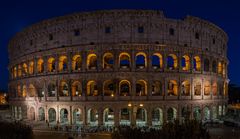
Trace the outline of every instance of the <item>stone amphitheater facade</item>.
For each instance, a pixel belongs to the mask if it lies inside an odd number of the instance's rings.
[[[162,11],[146,10],[109,10],[101,11],[76,13],[47,20],[37,23],[16,34],[10,42],[8,47],[9,51],[9,82],[10,102],[12,110],[12,118],[19,119],[47,122],[51,124],[90,125],[106,125],[159,126],[166,122],[176,119],[183,121],[187,119],[207,120],[216,119],[225,114],[227,101],[228,83],[227,68],[228,64],[227,53],[227,35],[221,28],[205,20],[190,16],[180,20],[166,18]]]

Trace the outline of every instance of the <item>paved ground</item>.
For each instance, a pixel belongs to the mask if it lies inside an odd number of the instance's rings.
[[[56,132],[50,131],[51,132],[45,131],[34,131],[34,139],[68,139],[68,138],[73,136],[67,133]],[[110,134],[93,134],[89,135],[85,135],[87,136],[83,138],[80,136],[75,136],[74,139],[111,139],[111,138]]]

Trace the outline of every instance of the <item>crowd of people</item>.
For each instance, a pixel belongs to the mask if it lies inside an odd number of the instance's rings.
[[[134,128],[127,126],[120,127],[112,133],[112,139],[147,139],[145,138],[152,139],[184,139],[188,138],[195,139],[209,139],[210,137],[208,130],[200,123],[196,121],[192,120],[189,120],[182,123],[176,120],[177,121],[167,123],[163,125],[161,129],[150,128],[146,127],[138,128]]]

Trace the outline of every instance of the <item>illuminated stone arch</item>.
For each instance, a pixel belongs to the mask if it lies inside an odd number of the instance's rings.
[[[214,81],[212,85],[212,92],[214,96],[216,96],[218,92],[218,85],[216,81]]]
[[[213,73],[217,73],[217,62],[214,60],[213,59],[212,66],[212,71]]]
[[[77,54],[79,55],[74,55],[72,59],[72,69],[76,71],[76,70],[80,70],[82,67],[82,60],[81,55]]]
[[[211,86],[210,81],[205,81],[204,84],[204,95],[210,95],[211,90]]]
[[[221,61],[219,61],[218,64],[218,74],[222,74],[223,70],[223,65]]]
[[[108,52],[104,54],[103,57],[103,68],[106,69],[112,69],[113,67],[114,61],[114,57],[112,53]]]
[[[178,85],[176,80],[169,80],[168,83],[168,91],[167,89],[168,93],[168,96],[178,96]]]
[[[146,126],[147,120],[147,113],[146,109],[142,108],[138,108],[137,110],[136,117],[136,123],[138,127]]]
[[[143,52],[138,52],[136,55],[135,64],[136,62],[136,68],[138,69],[142,69],[147,67],[147,55]]]
[[[21,77],[22,75],[22,66],[20,65],[18,65],[18,77]]]
[[[33,74],[34,72],[34,63],[35,62],[31,61],[29,63],[29,74]]]
[[[55,97],[56,93],[56,87],[55,83],[49,83],[47,87],[48,95],[48,97]]]
[[[87,115],[87,121],[90,126],[94,126],[98,125],[98,117],[99,117],[97,109],[93,108],[89,109],[88,108]]]
[[[98,92],[98,87],[96,81],[92,80],[90,81],[88,81],[87,86],[87,96],[98,96],[99,95]]]
[[[82,86],[80,82],[78,81],[74,81],[71,86],[72,96],[82,96]]]
[[[51,56],[48,60],[48,72],[54,72],[56,69],[56,62],[54,58],[52,57]]]
[[[152,125],[155,126],[159,126],[163,125],[163,110],[160,108],[154,108],[152,111]]]
[[[35,86],[32,84],[30,84],[28,88],[29,95],[30,97],[34,97],[37,96],[37,92]]]
[[[185,71],[189,71],[190,69],[190,57],[187,55],[183,55],[185,56],[182,56],[181,62],[182,66],[182,70]]]
[[[154,53],[152,56],[152,67],[155,69],[162,69],[163,67],[163,58],[161,54],[159,53]]]
[[[73,111],[73,124],[78,125],[82,125],[83,123],[83,114],[82,109],[78,108],[75,108]]]
[[[209,72],[210,70],[209,64],[210,65],[209,59],[205,58],[207,59],[204,59],[204,71]]]
[[[59,59],[59,64],[57,65],[59,65],[58,69],[60,70],[58,71],[66,71],[68,69],[67,56],[60,56]]]
[[[190,82],[187,80],[186,80],[182,82],[181,87],[181,95],[186,96],[190,96]]]
[[[222,66],[222,74],[225,78],[226,74],[226,63],[223,63]]]
[[[66,81],[62,80],[60,83],[59,90],[59,96],[69,96],[69,87]]]
[[[122,108],[120,111],[120,125],[130,125],[131,117],[131,112],[129,108]]]
[[[177,117],[177,109],[173,107],[169,107],[167,110],[167,118],[168,122],[173,122]]]
[[[44,69],[44,62],[42,58],[40,58],[39,60],[38,58],[37,65],[37,72],[39,73],[43,73]]]
[[[178,66],[178,60],[176,55],[174,54],[169,54],[167,58],[167,68],[171,70],[176,70]]]
[[[38,110],[38,115],[39,121],[45,121],[45,111],[43,107],[40,107]]]
[[[113,126],[114,124],[114,113],[113,109],[109,108],[105,108],[103,112],[103,122],[105,126]]]
[[[193,58],[194,62],[193,60],[193,66],[195,71],[201,71],[201,60],[199,56],[194,56],[194,60]]]
[[[106,80],[105,82],[104,80],[103,86],[103,90],[104,96],[114,96],[114,92],[115,88],[114,82],[111,80]]]
[[[28,67],[26,63],[23,63],[23,67],[22,65],[23,69],[23,75],[27,75],[28,73]]]
[[[125,52],[121,52],[123,53],[120,53],[119,58],[119,62],[120,68],[130,68],[131,62],[131,58],[129,54]]]
[[[89,54],[87,57],[87,68],[89,69],[96,70],[97,68],[97,55],[95,54]]]
[[[131,86],[130,82],[127,80],[121,80],[119,84],[119,90],[120,96],[130,96]]]
[[[162,96],[163,95],[162,90],[162,83],[159,81],[154,81],[152,87],[152,96]]]
[[[194,82],[194,95],[199,96],[201,95],[201,90],[202,88],[201,81],[197,80],[195,81]]]
[[[147,94],[147,84],[145,80],[138,80],[136,83],[136,96],[146,96]]]

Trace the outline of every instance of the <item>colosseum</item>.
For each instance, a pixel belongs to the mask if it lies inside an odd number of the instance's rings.
[[[211,120],[217,119],[225,114],[227,102],[228,79],[227,72],[228,61],[227,56],[227,34],[220,28],[212,23],[193,16],[188,16],[183,19],[176,19],[166,18],[162,11],[148,10],[105,10],[90,12],[81,12],[42,21],[24,29],[11,39],[8,47],[9,55],[9,85],[11,112],[14,119],[64,125],[111,126],[127,125],[136,126],[160,126],[164,123],[178,118],[181,122],[186,119]]]

